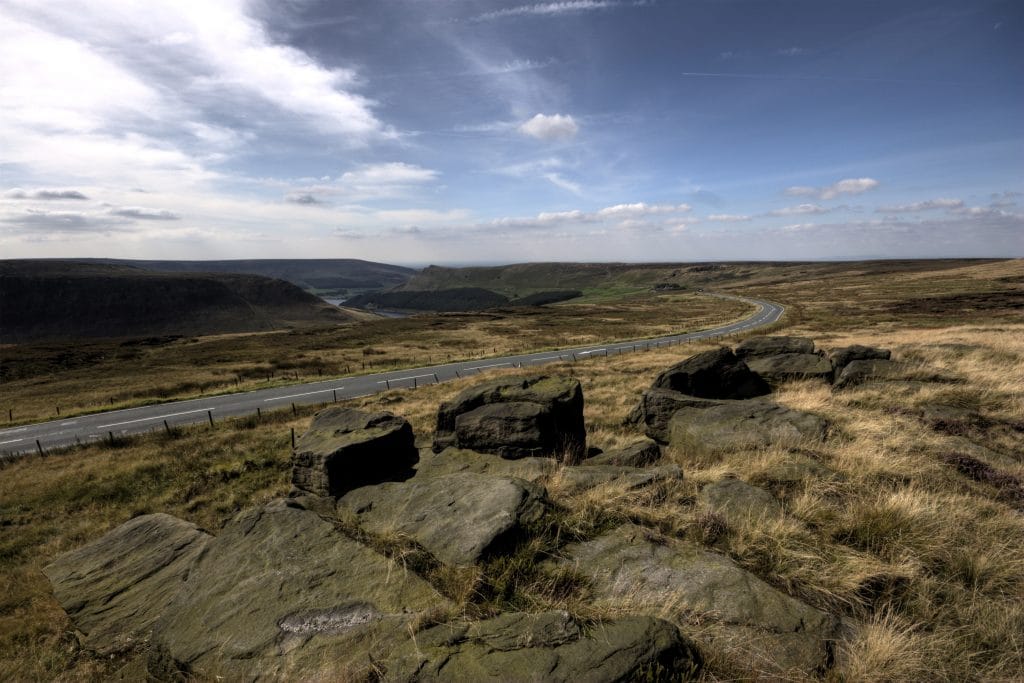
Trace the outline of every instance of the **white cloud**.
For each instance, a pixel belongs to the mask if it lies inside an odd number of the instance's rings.
[[[876,212],[883,213],[908,213],[939,209],[956,209],[964,206],[963,200],[947,198],[938,198],[940,199],[928,200],[902,205],[895,205],[883,206],[876,209]]]
[[[775,216],[801,215],[812,214],[820,214],[828,212],[830,210],[815,204],[800,204],[800,205],[788,207],[768,212],[768,215]]]
[[[596,215],[603,218],[612,217],[632,217],[671,213],[681,213],[690,211],[691,207],[686,204],[680,204],[676,205],[666,204],[649,205],[642,202],[637,203],[620,204],[604,208],[597,211]]]
[[[858,195],[875,188],[880,184],[878,180],[866,178],[844,179],[826,187],[794,186],[787,188],[784,193],[790,196],[813,196],[823,200],[830,200],[844,194]]]
[[[564,178],[561,174],[554,172],[544,173],[542,177],[554,185],[560,188],[568,191],[574,194],[581,195],[582,193],[582,188],[580,184]]]
[[[707,221],[720,222],[746,222],[751,220],[751,216],[747,215],[723,214],[714,214],[707,217]]]
[[[792,46],[787,48],[781,49],[777,51],[777,54],[784,56],[793,57],[803,55],[808,51],[804,48],[797,46]]]
[[[404,185],[425,183],[435,180],[439,174],[434,170],[402,162],[388,162],[390,163],[369,164],[353,171],[345,172],[340,179],[341,183],[354,186],[379,185]]]
[[[134,207],[130,206],[111,209],[108,213],[111,215],[125,218],[143,220],[180,220],[181,216],[174,212],[164,209],[151,209],[143,207]]]
[[[520,125],[519,130],[524,134],[542,140],[548,141],[572,138],[578,133],[578,126],[571,115],[553,114],[554,115],[537,114],[531,119]]]

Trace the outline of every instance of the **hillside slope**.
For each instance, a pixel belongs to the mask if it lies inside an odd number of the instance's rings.
[[[192,273],[224,273],[258,275],[288,281],[304,289],[333,291],[350,290],[374,290],[387,289],[401,285],[416,273],[413,268],[353,259],[266,259],[198,261],[142,260],[138,261],[104,259],[95,261],[87,260],[81,262],[131,266],[152,271]]]
[[[0,342],[15,343],[38,339],[96,337],[131,337],[176,334],[190,335],[263,331],[298,325],[341,323],[351,320],[351,316],[286,281],[250,275],[157,272],[121,265],[59,261],[0,261]]]

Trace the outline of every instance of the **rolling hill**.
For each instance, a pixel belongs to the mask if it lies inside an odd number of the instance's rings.
[[[351,321],[352,316],[288,282],[279,279],[243,274],[162,272],[118,264],[48,260],[0,261],[0,343],[18,343],[32,340],[113,337],[135,337],[176,334],[193,335],[263,331],[295,326],[335,324]]]

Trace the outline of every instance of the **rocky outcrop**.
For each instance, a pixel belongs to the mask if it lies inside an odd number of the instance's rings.
[[[894,375],[898,365],[890,360],[882,359],[859,359],[850,361],[845,365],[839,374],[833,386],[834,390],[839,390],[862,384],[869,381],[888,378]]]
[[[812,339],[801,337],[777,336],[756,336],[743,340],[735,349],[735,355],[739,358],[749,361],[750,358],[794,354],[813,354],[815,350],[815,345]]]
[[[776,355],[753,357],[747,359],[748,367],[773,386],[796,379],[819,379],[831,383],[833,375],[833,366],[827,359],[820,355],[812,353],[788,353]]]
[[[850,346],[833,349],[829,355],[829,359],[833,366],[836,377],[839,377],[843,370],[850,362],[858,360],[890,360],[891,356],[890,350],[881,348],[861,345],[852,345]]]
[[[338,501],[339,512],[351,514],[362,528],[374,534],[396,533],[408,536],[441,561],[450,565],[472,565],[525,526],[540,519],[545,510],[546,493],[542,487],[520,479],[463,472],[433,477],[417,477],[405,483],[388,483],[352,490]]]
[[[722,347],[718,349],[697,354],[673,366],[660,374],[653,383],[652,388],[668,389],[692,396],[711,399],[745,399],[768,394],[770,389],[764,380],[750,370],[746,363],[736,357],[730,349]]]
[[[385,662],[387,681],[541,681],[574,683],[578,681],[675,681],[696,678],[703,666],[702,657],[693,643],[683,638],[675,626],[661,619],[645,616],[624,618],[598,624],[585,631],[564,612],[543,612],[538,614],[508,613],[482,622],[433,626],[416,635],[415,646]]]
[[[292,456],[292,483],[297,489],[321,496],[339,496],[352,489],[386,481],[402,481],[412,476],[418,455],[411,426],[405,419],[386,412],[370,413],[348,408],[331,407],[318,413],[309,428],[298,440]]]
[[[828,424],[824,419],[816,415],[786,407],[764,399],[724,402],[715,405],[701,408],[685,407],[678,409],[669,421],[668,429],[670,445],[685,453],[715,452],[733,449],[754,448],[772,445],[794,446],[808,440],[821,441],[826,435]]]
[[[661,444],[667,444],[669,440],[669,422],[674,413],[683,408],[701,409],[721,404],[722,402],[688,396],[677,391],[656,388],[652,388],[644,391],[638,404],[631,412],[627,418],[627,423],[643,426],[648,437]]]
[[[631,444],[625,447],[605,452],[585,460],[580,464],[590,466],[614,465],[619,466],[643,467],[656,463],[662,455],[659,445],[650,439],[645,439]]]
[[[730,525],[737,525],[751,519],[781,516],[782,507],[769,492],[734,478],[727,478],[707,485],[700,492],[699,499],[708,510],[719,515]]]
[[[709,646],[714,647],[747,670],[759,670],[775,674],[791,670],[809,674],[828,665],[832,640],[836,634],[836,622],[826,614],[782,593],[736,565],[728,558],[673,539],[661,537],[641,527],[624,525],[595,539],[566,547],[560,565],[573,567],[591,581],[598,606],[660,615],[669,614],[674,618],[702,624],[702,637],[707,637]]]
[[[339,533],[331,524],[313,513],[278,502],[243,512],[210,542],[177,596],[154,629],[154,647],[150,660],[150,671],[159,678],[173,672],[208,681],[222,676],[227,680],[323,680],[364,676],[381,657],[407,641],[410,623],[417,613],[449,604],[430,585],[391,560]]]
[[[43,570],[53,587],[54,594],[79,631],[85,634],[84,647],[103,654],[114,653],[148,641],[150,629],[172,600],[212,537],[191,524],[166,514],[151,514],[134,518],[82,548],[63,554]]]
[[[439,408],[433,449],[436,453],[450,446],[470,449],[511,459],[526,457],[553,457],[576,463],[584,456],[586,436],[583,419],[583,393],[578,380],[561,377],[534,376],[525,378],[503,378],[469,388]]]

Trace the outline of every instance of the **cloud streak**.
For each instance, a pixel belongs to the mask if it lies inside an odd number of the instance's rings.
[[[858,195],[878,187],[880,182],[872,178],[858,178],[843,179],[831,185],[823,187],[803,186],[791,186],[783,192],[788,196],[810,196],[825,200],[830,200],[843,195]]]

